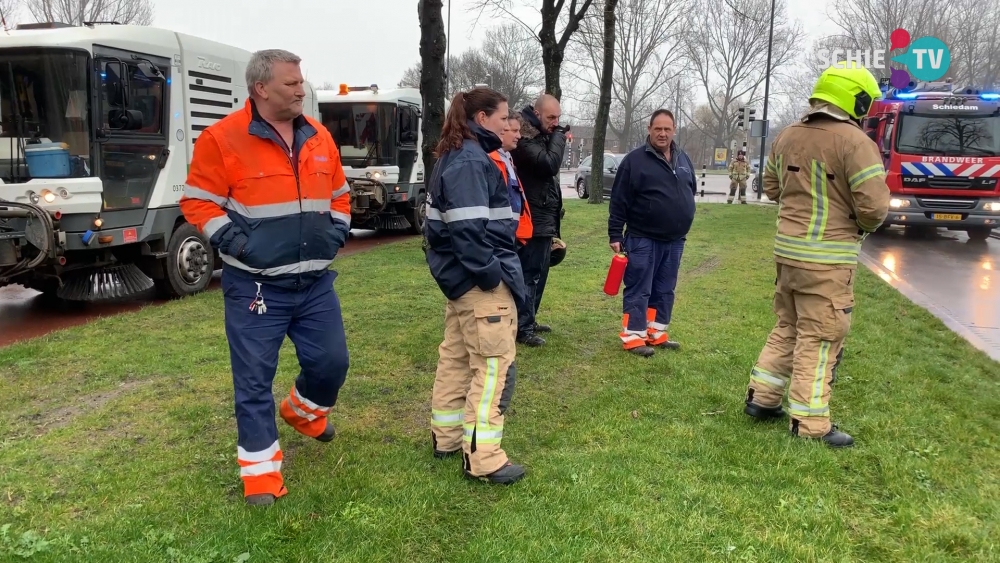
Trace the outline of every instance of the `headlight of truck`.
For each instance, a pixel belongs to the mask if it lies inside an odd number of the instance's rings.
[[[984,209],[987,211],[996,212],[1000,212],[1000,202],[989,202],[984,205]]]
[[[904,208],[909,206],[909,201],[904,199],[892,198],[889,203],[890,207],[895,209]]]

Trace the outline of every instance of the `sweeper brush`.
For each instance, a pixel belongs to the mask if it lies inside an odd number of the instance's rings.
[[[65,275],[63,285],[57,292],[58,297],[70,301],[95,301],[133,297],[154,287],[154,282],[133,263],[104,267],[96,271],[90,270],[74,275]]]

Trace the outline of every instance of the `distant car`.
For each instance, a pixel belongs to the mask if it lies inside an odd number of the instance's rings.
[[[618,153],[604,153],[603,195],[609,198],[617,170],[626,154]],[[584,199],[589,197],[590,178],[591,170],[592,156],[587,156],[581,163],[578,168],[575,176],[574,183],[579,198]]]

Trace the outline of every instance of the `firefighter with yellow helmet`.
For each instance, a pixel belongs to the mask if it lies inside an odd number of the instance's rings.
[[[746,204],[746,186],[750,173],[750,163],[747,161],[745,152],[741,149],[730,163],[728,167],[730,181],[730,190],[727,204],[732,204],[736,195],[737,187],[739,190],[739,203]]]
[[[853,446],[854,439],[830,423],[831,386],[851,324],[858,255],[864,238],[879,227],[887,216],[890,197],[881,156],[876,144],[862,131],[860,123],[881,93],[876,77],[860,65],[840,63],[822,72],[809,99],[810,107],[803,119],[782,130],[774,140],[763,178],[763,188],[769,199],[778,202],[779,216],[774,246],[777,277],[773,304],[777,320],[751,372],[744,413],[759,420],[783,418],[782,399],[787,389],[791,435],[804,438],[816,438],[835,448]]]

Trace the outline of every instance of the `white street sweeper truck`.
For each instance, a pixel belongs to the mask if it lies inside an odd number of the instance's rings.
[[[232,112],[241,110],[248,95],[244,74],[250,51],[163,29],[123,25],[46,23],[25,25],[0,36],[0,286],[17,283],[68,300],[89,301],[128,296],[156,288],[165,296],[185,296],[204,290],[220,262],[204,234],[185,221],[178,207],[198,133]],[[305,112],[318,120],[315,93],[307,83]]]

